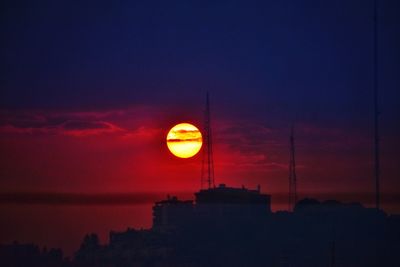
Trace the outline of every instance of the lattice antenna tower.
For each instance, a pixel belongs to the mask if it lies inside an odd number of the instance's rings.
[[[202,162],[201,185],[203,189],[206,184],[210,190],[210,188],[215,188],[214,171],[213,151],[212,138],[211,118],[210,113],[210,107],[209,94],[207,91],[206,98],[206,105],[204,121],[203,138],[203,158]]]

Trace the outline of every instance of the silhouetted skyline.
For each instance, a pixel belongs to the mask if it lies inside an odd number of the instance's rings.
[[[147,229],[137,229],[129,227],[123,231],[109,231],[108,241],[101,240],[97,234],[92,232],[85,234],[79,248],[75,248],[73,256],[65,258],[61,249],[40,249],[36,244],[14,243],[0,246],[0,262],[5,266],[83,266],[87,267],[118,266],[290,266],[363,266],[396,266],[400,263],[397,254],[400,245],[398,241],[400,219],[400,215],[389,215],[374,208],[366,208],[358,203],[350,203],[344,204],[334,200],[320,202],[314,199],[306,198],[297,202],[292,212],[281,211],[271,212],[271,196],[261,191],[260,185],[256,189],[234,188],[221,183],[219,186],[198,190],[193,200],[181,200],[174,196],[169,196],[165,199],[154,203],[152,210],[153,225]]]

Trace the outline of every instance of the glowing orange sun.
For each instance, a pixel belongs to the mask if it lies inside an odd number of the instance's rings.
[[[202,144],[202,137],[201,133],[198,128],[191,124],[187,123],[181,123],[174,126],[169,132],[167,136],[167,145],[172,154],[178,157],[183,158],[188,158],[192,157],[198,153],[201,148]]]

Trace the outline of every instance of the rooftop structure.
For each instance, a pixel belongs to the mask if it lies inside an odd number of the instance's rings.
[[[153,228],[160,230],[171,230],[177,227],[186,223],[191,218],[193,211],[193,200],[180,201],[176,196],[170,197],[169,195],[166,200],[163,200],[155,203],[153,207]]]
[[[243,186],[240,188],[228,187],[224,184],[220,184],[218,187],[200,190],[199,192],[195,193],[196,199],[196,204],[226,204],[265,205],[265,208],[270,211],[270,195],[260,193],[260,186],[255,190],[248,189]]]
[[[155,203],[153,207],[153,229],[160,231],[169,231],[184,227],[190,224],[193,225],[202,222],[213,221],[217,219],[224,220],[234,220],[248,222],[256,220],[271,213],[270,200],[270,195],[260,193],[260,187],[254,190],[248,189],[244,187],[238,188],[228,187],[224,184],[221,184],[217,187],[201,190],[195,194],[196,200],[194,204],[192,200],[181,201],[176,197],[167,196],[167,199]]]

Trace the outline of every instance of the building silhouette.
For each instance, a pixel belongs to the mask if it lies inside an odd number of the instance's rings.
[[[357,203],[344,204],[333,200],[320,202],[314,199],[304,199],[297,202],[293,212],[284,211],[272,212],[270,205],[271,197],[267,194],[263,194],[260,189],[234,188],[222,184],[214,188],[203,189],[195,193],[195,200],[180,200],[176,197],[169,196],[164,200],[156,202],[153,207],[153,226],[149,229],[129,229],[123,232],[110,232],[109,244],[100,245],[97,238],[92,235],[86,236],[74,259],[74,266],[251,266],[400,266],[400,260],[396,251],[400,251],[400,216],[387,214],[372,208],[366,208]]]
[[[166,231],[173,230],[184,225],[184,224],[188,223],[190,219],[194,216],[194,208],[193,201],[180,201],[177,197],[173,197],[167,196],[167,199],[155,203],[153,207],[153,229],[159,231]]]
[[[0,266],[5,267],[23,267],[27,266],[40,267],[68,267],[73,265],[69,260],[63,258],[63,254],[61,249],[53,249],[55,248],[48,249],[45,247],[41,249],[37,245],[30,243],[25,244],[14,242],[15,243],[4,245],[0,245]]]
[[[293,211],[283,211],[271,212],[271,197],[267,194],[262,193],[261,189],[233,188],[222,184],[214,188],[203,189],[195,193],[195,200],[181,200],[171,195],[164,200],[156,202],[153,207],[153,226],[149,229],[136,229],[130,228],[121,232],[110,231],[108,244],[101,243],[97,235],[93,233],[87,234],[71,260],[64,259],[61,249],[41,249],[33,244],[20,244],[0,245],[0,266],[12,267],[27,266],[73,267],[176,266],[295,266],[340,266],[344,267],[367,266],[400,266],[400,259],[398,255],[400,248],[400,216],[387,214],[374,208],[366,208],[357,203],[342,203],[332,200],[320,202],[314,199],[303,199],[297,202]]]

